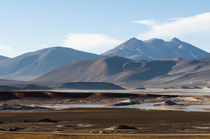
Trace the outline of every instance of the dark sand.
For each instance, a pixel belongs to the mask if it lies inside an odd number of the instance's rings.
[[[78,108],[72,109],[59,111],[28,112],[0,112],[0,131],[5,132],[37,132],[44,133],[42,132],[54,133],[77,133],[100,134],[204,134],[209,133],[210,129],[210,113],[206,112],[189,112],[167,111],[145,111],[133,109],[102,109],[93,108],[92,109]]]

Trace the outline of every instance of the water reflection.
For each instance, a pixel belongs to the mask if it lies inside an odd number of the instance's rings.
[[[56,105],[53,107],[57,109],[72,108],[133,108],[145,110],[171,110],[180,111],[197,112],[210,112],[210,105],[188,105],[190,106],[180,105],[171,106],[159,105],[161,106],[154,105],[157,103],[143,103],[141,104],[130,105],[120,106],[106,106],[102,104],[68,104]]]

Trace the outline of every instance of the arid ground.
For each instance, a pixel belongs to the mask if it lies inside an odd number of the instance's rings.
[[[192,134],[209,133],[210,129],[210,113],[206,112],[190,112],[168,111],[145,111],[134,109],[130,109],[94,108],[75,108],[71,109],[58,111],[28,112],[1,112],[0,115],[1,122],[0,126],[0,130],[4,132],[35,132],[62,133],[73,133],[108,134],[175,134]]]
[[[72,92],[40,91],[1,91],[0,112],[0,138],[4,138],[10,136],[20,136],[21,134],[27,138],[28,134],[38,135],[42,135],[48,137],[48,134],[52,138],[57,135],[67,137],[75,135],[83,135],[88,138],[93,135],[103,135],[104,138],[111,139],[111,138],[115,139],[117,136],[106,136],[109,135],[121,135],[116,138],[122,138],[126,135],[146,135],[143,137],[147,138],[147,135],[156,135],[152,137],[163,138],[176,134],[174,138],[187,137],[183,135],[193,134],[197,137],[202,135],[207,138],[210,131],[210,117],[209,106],[208,108],[210,98],[206,92],[206,95],[185,95],[165,94],[125,93],[107,93],[103,92],[99,93],[89,92]],[[199,106],[199,109],[194,109],[188,106]],[[203,109],[202,106],[206,106]],[[160,134],[162,136],[156,136]],[[137,138],[132,136],[131,138]]]

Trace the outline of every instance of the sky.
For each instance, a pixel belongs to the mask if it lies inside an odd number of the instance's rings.
[[[127,0],[0,0],[0,55],[14,57],[24,53],[49,47],[58,46],[70,47],[75,49],[99,54],[115,47],[121,43],[133,37],[143,40],[147,40],[153,38],[159,38],[167,41],[175,37],[192,44],[206,51],[210,51],[210,0]]]

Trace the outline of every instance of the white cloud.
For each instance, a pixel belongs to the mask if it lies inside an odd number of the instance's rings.
[[[153,26],[157,24],[158,23],[154,20],[152,19],[149,19],[145,20],[138,20],[134,21],[134,23],[139,24],[141,24],[149,26]]]
[[[159,38],[171,38],[176,36],[177,37],[181,37],[194,33],[198,33],[200,34],[210,32],[210,12],[206,13],[184,18],[178,18],[174,20],[168,20],[167,22],[159,24],[146,24],[150,27],[149,30],[138,35],[137,37],[141,39],[148,39],[156,37]]]
[[[118,45],[123,42],[121,41],[108,36],[102,34],[98,34],[80,33],[71,33],[67,35],[67,39],[63,41],[64,45],[64,46],[72,48],[79,50],[90,52],[99,53],[101,53],[109,49],[114,47],[114,46]]]
[[[14,48],[10,46],[4,45],[0,45],[0,55],[1,55],[5,56],[10,57],[14,55]]]
[[[206,51],[210,53],[210,50],[208,50]]]

